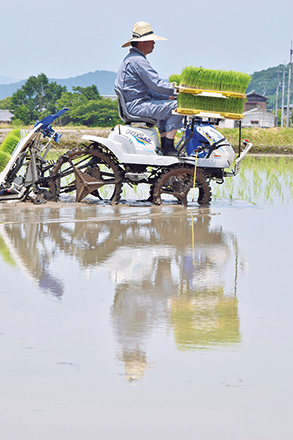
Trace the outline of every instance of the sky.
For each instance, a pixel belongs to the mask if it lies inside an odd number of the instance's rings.
[[[133,26],[137,21],[148,21],[155,33],[168,39],[165,41],[157,41],[154,52],[147,57],[162,78],[167,78],[172,74],[179,74],[185,66],[201,66],[208,69],[234,70],[250,74],[257,71],[289,62],[291,43],[293,39],[293,0],[242,0],[209,0],[205,1],[193,0],[183,2],[172,0],[149,0],[144,2],[136,0],[0,0],[1,36],[0,75],[19,80],[44,72],[49,78],[67,78],[98,70],[117,71],[124,56],[128,53],[128,49],[120,48],[122,44],[131,38]]]

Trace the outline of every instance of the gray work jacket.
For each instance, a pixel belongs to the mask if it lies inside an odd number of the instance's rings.
[[[115,86],[119,88],[122,91],[126,104],[135,101],[137,105],[139,101],[167,99],[168,96],[174,95],[174,89],[171,84],[166,81],[160,79],[157,72],[153,68],[143,53],[139,49],[132,47],[120,66],[115,83]]]

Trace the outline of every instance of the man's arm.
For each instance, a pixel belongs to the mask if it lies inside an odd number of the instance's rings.
[[[171,84],[166,81],[160,79],[158,73],[155,71],[146,58],[141,59],[139,63],[135,63],[135,68],[138,75],[150,90],[153,97],[157,99],[164,99],[165,95],[170,96],[174,95],[174,89]],[[158,93],[160,95],[164,95],[162,98],[158,97]]]

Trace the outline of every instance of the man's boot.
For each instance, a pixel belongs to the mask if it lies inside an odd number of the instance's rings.
[[[161,145],[163,153],[166,156],[177,156],[177,151],[174,147],[174,139],[170,139],[166,137],[164,138],[162,138]]]

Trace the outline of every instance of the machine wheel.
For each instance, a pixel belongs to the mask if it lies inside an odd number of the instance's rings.
[[[152,188],[151,192],[152,202],[159,206],[162,202],[171,200],[175,197],[182,204],[187,205],[189,201],[196,200],[201,205],[209,205],[211,198],[211,189],[208,182],[203,173],[200,169],[197,169],[196,176],[195,187],[193,192],[194,171],[194,167],[187,165],[178,165],[172,169],[168,169],[162,173]]]
[[[120,199],[123,182],[123,173],[112,157],[100,148],[96,148],[93,144],[88,147],[80,147],[66,153],[59,158],[51,173],[50,182],[50,191],[56,201],[62,193],[70,193],[76,191],[76,200],[80,201],[90,193],[104,202],[117,203]]]

